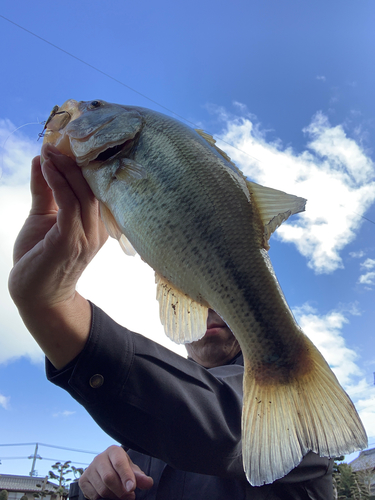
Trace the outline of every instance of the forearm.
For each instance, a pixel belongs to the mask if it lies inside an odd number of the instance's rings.
[[[90,332],[91,318],[91,308],[88,301],[76,292],[70,299],[52,306],[36,304],[31,302],[21,303],[16,304],[23,321],[27,328],[53,365],[57,369],[61,369],[78,355],[84,347]]]
[[[60,154],[52,148],[43,147],[45,158],[42,168],[39,156],[32,161],[31,180],[32,206],[28,217],[16,240],[14,248],[14,265],[9,278],[9,291],[26,326],[55,368],[62,368],[81,352],[89,335],[91,320],[91,309],[89,303],[76,292],[77,281],[89,263],[107,239],[108,235],[100,219],[98,203],[74,161]]]

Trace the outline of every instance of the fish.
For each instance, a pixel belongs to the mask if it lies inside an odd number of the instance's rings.
[[[268,254],[270,236],[284,220],[305,209],[305,199],[257,184],[249,180],[222,150],[218,148],[213,137],[201,130],[195,130],[173,118],[145,108],[110,103],[100,100],[78,102],[70,98],[60,107],[54,107],[45,126],[44,142],[53,144],[63,153],[74,159],[99,202],[101,215],[110,236],[117,239],[127,255],[138,254],[155,272],[161,322],[168,337],[179,344],[197,341],[205,334],[208,308],[215,310],[238,339],[244,358],[242,429],[242,451],[244,471],[250,484],[256,486],[272,483],[294,469],[309,451],[325,457],[341,456],[367,446],[366,432],[353,404],[322,355],[297,324],[280,287]]]

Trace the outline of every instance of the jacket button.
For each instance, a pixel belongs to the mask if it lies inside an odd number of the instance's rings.
[[[102,386],[104,382],[104,377],[100,374],[94,374],[90,379],[89,383],[92,388],[98,388]]]

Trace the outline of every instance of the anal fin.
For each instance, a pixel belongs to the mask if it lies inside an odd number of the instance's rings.
[[[198,340],[204,336],[207,328],[207,320],[208,308],[198,303],[185,294],[176,289],[173,285],[156,273],[155,274],[155,279],[157,286],[157,299],[159,303],[160,320],[164,327],[166,335],[173,341],[178,344],[187,343]]]

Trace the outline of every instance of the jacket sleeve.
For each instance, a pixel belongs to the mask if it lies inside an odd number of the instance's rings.
[[[105,432],[126,447],[160,459],[177,469],[208,474],[244,478],[241,451],[241,423],[243,366],[231,365],[207,370],[191,360],[185,359],[154,342],[119,325],[97,307],[92,305],[92,324],[89,338],[84,349],[76,359],[61,370],[56,370],[47,359],[47,376],[49,380],[68,391],[88,412]]]

